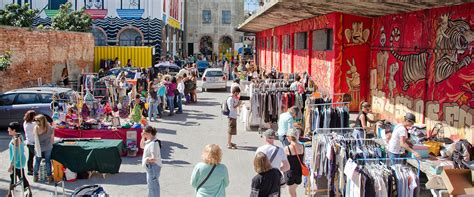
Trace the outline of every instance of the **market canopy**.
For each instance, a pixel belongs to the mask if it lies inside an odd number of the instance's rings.
[[[248,32],[257,32],[294,22],[313,17],[328,14],[332,12],[339,12],[362,16],[373,17],[419,10],[431,8],[448,6],[471,2],[471,0],[453,0],[449,1],[443,0],[436,0],[414,1],[405,0],[393,2],[382,0],[374,0],[369,2],[360,0],[346,1],[339,1],[333,2],[325,0],[273,0],[267,3],[256,13],[250,17],[242,24],[238,28],[239,31]]]

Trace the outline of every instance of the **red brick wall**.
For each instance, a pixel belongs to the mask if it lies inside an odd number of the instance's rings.
[[[42,78],[43,84],[55,82],[59,80],[63,69],[67,62],[70,80],[76,80],[83,68],[86,71],[91,71],[93,63],[94,53],[94,39],[91,33],[62,32],[60,31],[32,31],[25,28],[19,28],[0,26],[0,54],[7,50],[12,51],[12,65],[5,71],[0,71],[0,92],[23,87],[33,81],[36,83],[38,78]]]

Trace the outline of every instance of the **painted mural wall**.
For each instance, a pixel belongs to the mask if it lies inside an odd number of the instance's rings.
[[[448,7],[380,17],[373,20],[370,47],[370,89],[374,111],[381,112],[386,118],[399,119],[407,112],[413,112],[417,117],[417,122],[427,124],[428,128],[432,128],[436,123],[441,122],[450,126],[445,129],[445,136],[455,139],[464,138],[467,131],[471,131],[471,127],[474,123],[474,62],[472,61],[474,41],[474,3],[470,3],[459,6]]]

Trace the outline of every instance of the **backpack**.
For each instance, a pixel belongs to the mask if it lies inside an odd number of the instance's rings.
[[[228,107],[227,100],[231,97],[227,97],[223,102],[221,105],[221,111],[223,115],[228,116],[230,112],[229,105]]]

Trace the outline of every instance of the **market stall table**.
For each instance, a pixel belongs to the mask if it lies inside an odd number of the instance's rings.
[[[69,141],[65,140],[54,144],[52,152],[52,159],[56,160],[74,172],[78,172],[97,171],[101,173],[118,173],[122,161],[120,155],[124,150],[124,146],[122,140],[77,140]]]
[[[122,140],[126,148],[127,144],[127,139],[135,138],[136,136],[136,144],[138,148],[141,139],[141,135],[142,129],[133,129],[135,128],[124,129],[122,128],[113,130],[105,129],[78,130],[74,129],[60,129],[56,128],[55,131],[55,137],[62,138],[90,138],[113,139],[118,139]],[[127,136],[127,132],[128,132],[130,131],[135,134],[133,135],[135,136]],[[138,154],[141,154],[143,150],[139,148]]]

